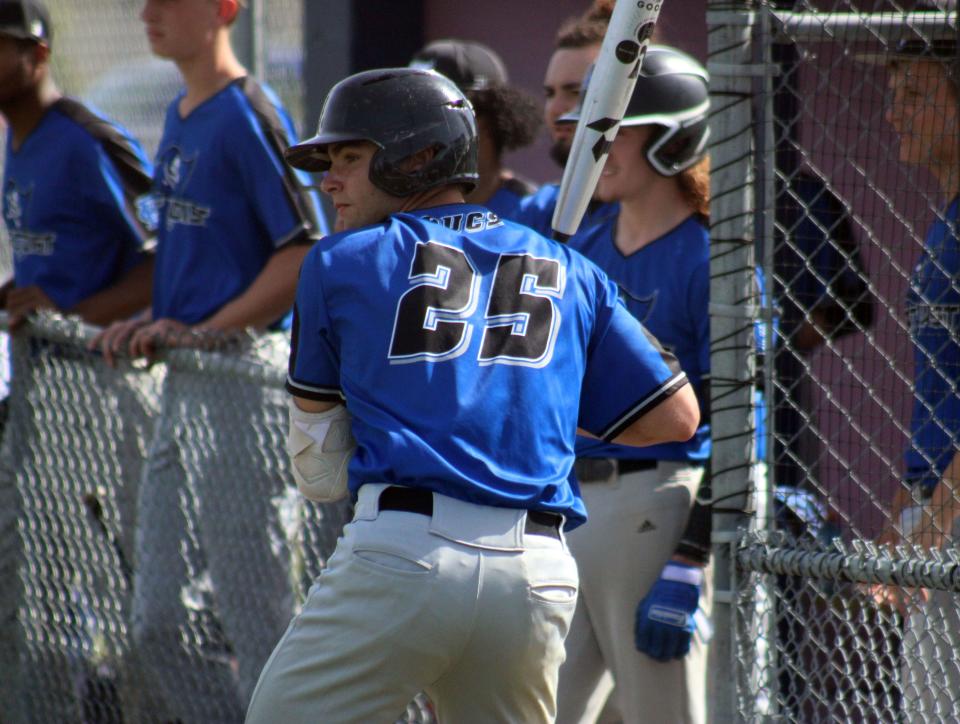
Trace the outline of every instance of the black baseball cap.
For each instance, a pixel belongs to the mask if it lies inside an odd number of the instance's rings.
[[[454,82],[463,92],[481,90],[496,86],[505,86],[508,81],[507,70],[501,58],[489,47],[477,42],[452,39],[444,39],[429,43],[416,54],[408,65],[412,68],[436,70]]]
[[[32,40],[50,46],[52,37],[52,30],[48,12],[44,6],[36,0],[0,0],[0,35],[21,39]]]

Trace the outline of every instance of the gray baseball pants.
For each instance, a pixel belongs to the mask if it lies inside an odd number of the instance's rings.
[[[695,635],[688,656],[663,664],[636,650],[634,642],[635,613],[638,603],[649,591],[678,545],[704,469],[679,462],[661,462],[654,469],[613,476],[605,481],[581,483],[581,493],[589,515],[588,523],[570,533],[568,540],[580,571],[581,595],[566,643],[567,659],[559,675],[558,724],[592,724],[599,720],[628,722],[705,723],[707,646]],[[705,585],[700,604],[707,614],[709,597]]]
[[[576,565],[562,538],[526,532],[526,511],[475,505],[433,493],[433,516],[377,508],[382,485],[363,485],[352,522],[348,524],[333,556],[262,672],[247,715],[248,724],[393,723],[418,691],[425,690],[434,701],[440,721],[461,724],[499,722],[548,723],[554,721],[557,673],[564,656],[563,641],[575,609],[578,583]]]

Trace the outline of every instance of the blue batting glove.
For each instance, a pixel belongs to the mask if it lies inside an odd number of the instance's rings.
[[[696,627],[696,617],[704,573],[701,567],[671,561],[666,566],[649,592],[639,603],[636,614],[635,631],[635,644],[637,649],[656,660],[664,662],[684,657],[689,651],[692,635]]]

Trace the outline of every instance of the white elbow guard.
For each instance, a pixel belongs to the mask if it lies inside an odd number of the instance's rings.
[[[307,412],[296,406],[292,398],[289,402],[290,419],[288,450],[298,488],[305,497],[318,502],[331,502],[342,499],[348,492],[348,479],[347,468],[355,448],[355,442],[351,432],[351,417],[345,406],[341,405],[320,413]]]

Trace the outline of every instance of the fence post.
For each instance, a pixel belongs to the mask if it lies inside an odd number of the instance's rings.
[[[712,435],[712,469],[714,585],[713,612],[715,634],[712,644],[711,660],[713,671],[709,705],[712,722],[733,722],[738,720],[734,575],[736,531],[743,524],[749,501],[749,477],[753,455],[752,397],[754,388],[754,245],[753,187],[754,179],[753,71],[752,32],[756,19],[752,0],[709,0],[707,13],[709,62],[711,77],[711,250],[710,265],[711,369],[710,400]]]

